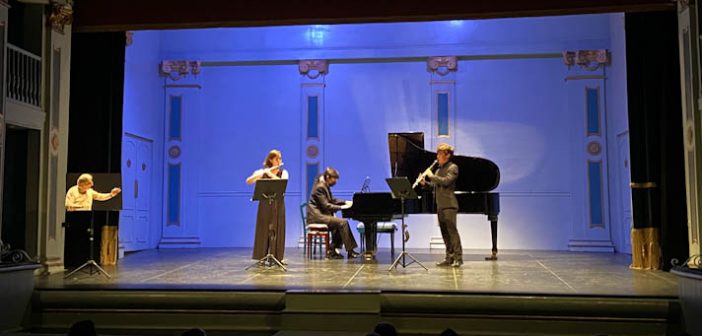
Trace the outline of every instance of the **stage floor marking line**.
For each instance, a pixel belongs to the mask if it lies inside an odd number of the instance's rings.
[[[452,267],[454,283],[454,289],[458,290],[458,278],[457,274],[458,268],[456,267]]]
[[[245,279],[238,283],[240,284],[244,284],[251,280],[252,280],[260,275],[260,273],[256,273],[249,276]]]
[[[140,281],[138,282],[146,282],[163,276],[189,267],[194,265],[198,263],[191,263],[174,269],[151,277]]]
[[[360,268],[356,271],[344,285],[342,288],[346,288],[363,269],[365,266],[365,264],[362,264]]]
[[[653,272],[647,272],[646,274],[657,278],[675,285],[677,285],[677,281],[672,280],[668,278],[666,278],[658,274],[660,273],[657,273],[662,271],[655,271]]]
[[[570,289],[574,292],[577,293],[577,290],[574,288],[563,279],[554,272],[540,261],[538,260],[536,260],[536,262],[549,272],[558,279]]]

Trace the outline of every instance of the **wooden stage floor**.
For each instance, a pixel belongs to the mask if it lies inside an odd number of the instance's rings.
[[[440,268],[433,264],[443,258],[443,251],[423,249],[408,251],[428,267],[428,271],[415,264],[388,272],[393,259],[388,249],[380,249],[377,262],[368,263],[361,259],[341,260],[306,259],[303,249],[287,248],[288,272],[273,268],[246,267],[255,263],[250,257],[250,248],[202,248],[149,250],[127,254],[116,266],[104,267],[113,276],[108,279],[99,274],[77,273],[65,280],[66,273],[37,276],[32,301],[32,317],[26,328],[34,333],[64,333],[74,321],[90,318],[101,328],[99,335],[171,335],[194,326],[201,326],[214,335],[269,335],[284,336],[311,335],[366,335],[379,320],[394,323],[401,335],[436,335],[448,326],[464,335],[665,335],[679,335],[682,325],[677,278],[669,272],[629,270],[630,256],[624,254],[510,250],[500,251],[498,261],[485,261],[487,250],[464,250],[464,265],[460,268]]]
[[[464,250],[464,266],[457,268],[441,268],[433,265],[443,257],[443,251],[425,249],[408,251],[427,267],[428,272],[415,263],[389,272],[388,268],[394,259],[388,249],[380,249],[377,262],[366,262],[362,258],[347,260],[306,259],[303,248],[286,249],[288,272],[275,268],[246,267],[254,263],[250,258],[250,248],[159,249],[129,253],[115,265],[104,268],[113,277],[109,280],[99,274],[77,273],[65,280],[64,273],[36,277],[36,289],[176,289],[356,291],[452,292],[495,294],[528,294],[678,298],[677,278],[669,272],[629,270],[630,256],[625,254],[510,250],[500,251],[498,261],[484,261],[489,251],[475,250]]]

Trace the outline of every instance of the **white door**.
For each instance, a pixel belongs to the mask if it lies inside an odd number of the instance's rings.
[[[134,192],[136,207],[135,206],[137,224],[139,228],[135,233],[135,238],[139,249],[147,248],[148,240],[149,219],[151,190],[152,176],[152,142],[143,140],[138,143],[136,172],[135,193]]]
[[[120,247],[126,252],[140,250],[148,248],[149,216],[152,176],[152,152],[153,142],[148,139],[131,134],[126,134],[123,138],[122,159],[122,174],[123,208],[120,214],[120,224],[119,231]]]

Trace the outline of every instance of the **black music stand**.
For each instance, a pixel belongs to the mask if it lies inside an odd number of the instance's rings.
[[[403,268],[413,263],[416,263],[428,271],[428,268],[426,267],[409,253],[405,248],[406,226],[404,218],[405,216],[405,200],[412,199],[418,199],[418,196],[412,187],[409,181],[406,177],[396,177],[394,178],[387,178],[386,181],[391,190],[393,199],[400,199],[401,208],[402,238],[402,251],[391,265],[388,271],[392,271],[399,263]],[[405,257],[408,257],[413,260],[407,264]]]
[[[254,264],[246,267],[246,270],[255,266],[270,264],[271,266],[276,265],[286,271],[287,269],[270,251],[276,240],[276,236],[274,228],[277,228],[278,215],[277,214],[277,199],[283,197],[285,192],[288,180],[286,179],[261,179],[256,181],[256,183],[252,199],[260,202],[265,201],[274,206],[275,212],[275,218],[271,218],[271,221],[275,221],[275,223],[271,222],[268,226],[268,244],[267,255],[262,258]]]
[[[67,274],[63,277],[66,279],[85,268],[87,268],[90,276],[94,274],[99,273],[109,279],[112,277],[102,268],[99,265],[94,259],[94,211],[81,211],[84,212],[89,212],[90,222],[88,231],[89,235],[89,259],[83,264]]]

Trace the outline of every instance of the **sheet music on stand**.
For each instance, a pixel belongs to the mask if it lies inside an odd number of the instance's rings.
[[[256,182],[252,197],[252,201],[267,202],[275,207],[277,213],[277,199],[283,198],[287,185],[288,179],[259,179]],[[270,229],[273,223],[269,223],[268,238],[268,244],[267,255],[262,258],[254,264],[245,268],[247,270],[252,267],[268,263],[272,265],[277,265],[285,271],[288,269],[270,252],[272,247],[275,242],[276,238],[274,230]],[[278,216],[271,216],[271,221],[275,220],[276,222]],[[278,223],[274,223],[276,228]]]
[[[404,217],[405,217],[405,200],[418,199],[418,195],[413,189],[411,184],[406,177],[394,177],[392,178],[387,178],[386,181],[391,190],[392,196],[395,199],[400,199],[401,205],[402,241],[402,251],[391,265],[388,271],[391,271],[400,265],[404,268],[413,263],[416,263],[428,271],[428,268],[426,267],[408,252],[406,250],[406,239],[404,239],[407,235]],[[413,260],[408,263],[406,261],[406,256]]]

